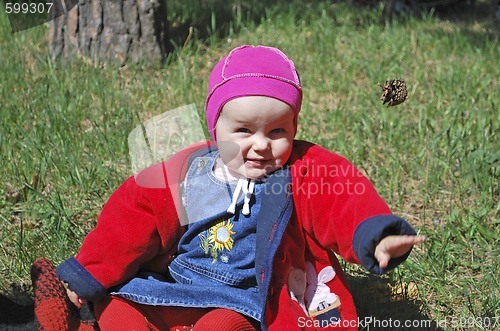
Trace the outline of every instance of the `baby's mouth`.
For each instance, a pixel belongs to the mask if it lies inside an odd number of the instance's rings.
[[[250,158],[245,158],[245,163],[253,167],[263,167],[268,164],[269,160],[268,159]]]

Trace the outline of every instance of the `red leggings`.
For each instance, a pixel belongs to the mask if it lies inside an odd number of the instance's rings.
[[[141,305],[115,296],[111,296],[94,303],[94,310],[101,331],[126,331],[130,330],[139,331],[183,331],[187,330],[198,331],[255,331],[259,329],[258,322],[234,311],[227,309],[191,308]]]

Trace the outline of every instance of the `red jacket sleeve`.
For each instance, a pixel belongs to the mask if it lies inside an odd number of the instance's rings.
[[[76,260],[101,284],[106,288],[111,287],[132,278],[140,269],[147,269],[161,272],[166,270],[167,262],[175,250],[180,231],[180,225],[170,192],[167,188],[145,188],[137,185],[135,178],[131,177],[116,190],[105,205],[98,219],[97,227],[87,235],[79,252],[76,256]]]
[[[294,201],[299,219],[301,219],[305,231],[325,249],[331,249],[348,261],[355,263],[360,263],[353,248],[353,238],[357,226],[369,218],[380,215],[392,215],[389,207],[378,194],[369,180],[362,174],[347,160],[317,145],[302,141],[295,141],[294,149],[291,157]]]

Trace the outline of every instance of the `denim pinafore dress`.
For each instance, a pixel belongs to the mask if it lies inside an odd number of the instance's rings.
[[[213,174],[214,163],[218,156],[218,151],[209,151],[207,154],[194,158],[189,166],[183,186],[182,198],[189,224],[178,245],[178,253],[169,266],[169,274],[165,275],[147,273],[139,275],[124,285],[116,289],[111,293],[141,304],[206,308],[210,307],[227,308],[261,321],[263,318],[272,268],[272,261],[293,209],[291,194],[291,178],[289,169],[283,168],[273,173],[261,181],[256,181],[253,195],[250,201],[250,215],[243,215],[242,210],[244,196],[239,198],[234,214],[226,212],[232,199],[236,183],[223,181]],[[266,278],[261,278],[264,272],[266,268]]]

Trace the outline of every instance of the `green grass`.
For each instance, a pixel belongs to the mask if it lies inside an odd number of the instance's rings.
[[[500,44],[497,37],[475,21],[454,23],[432,15],[387,21],[382,18],[380,7],[370,10],[349,8],[344,5],[310,1],[290,8],[268,6],[262,19],[241,19],[221,36],[211,34],[208,39],[194,38],[172,54],[164,68],[133,66],[120,68],[75,60],[66,65],[51,61],[47,47],[47,29],[43,26],[12,35],[5,15],[0,12],[0,166],[3,176],[0,192],[0,289],[7,290],[11,283],[29,283],[29,263],[42,255],[58,263],[76,252],[85,234],[92,229],[100,209],[114,188],[131,173],[128,158],[127,135],[136,125],[153,116],[182,105],[193,103],[202,111],[208,74],[217,60],[235,46],[242,44],[266,44],[279,47],[294,60],[300,73],[305,93],[298,138],[310,140],[345,156],[366,173],[396,213],[408,219],[429,240],[421,247],[417,247],[407,262],[384,278],[393,288],[417,285],[418,292],[406,293],[406,299],[415,303],[424,315],[434,319],[500,316],[500,291],[498,258],[500,254],[499,187],[499,167]],[[387,108],[380,103],[378,83],[401,76],[409,86],[409,101],[397,107]],[[348,267],[353,277],[362,273],[357,267]],[[218,22],[212,22],[207,31],[215,30]]]

